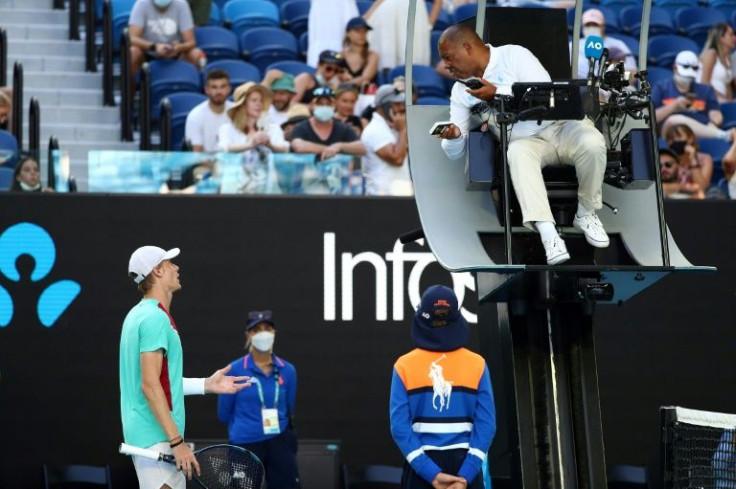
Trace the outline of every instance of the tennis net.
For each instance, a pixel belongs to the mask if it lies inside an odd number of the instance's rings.
[[[662,431],[661,447],[662,451],[662,475],[665,489],[736,489],[736,415],[689,409],[678,407],[661,407]]]

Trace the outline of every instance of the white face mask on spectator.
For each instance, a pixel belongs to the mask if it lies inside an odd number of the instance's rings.
[[[314,110],[313,114],[316,119],[321,122],[326,122],[332,119],[334,115],[334,108],[330,106],[317,106]]]
[[[673,73],[673,78],[676,84],[680,86],[690,86],[695,79],[694,77],[684,76],[677,74],[679,73]]]
[[[174,0],[153,0],[154,5],[157,7],[161,8],[165,8],[169,6],[172,2]]]
[[[595,36],[602,37],[602,33],[603,33],[602,29],[600,26],[596,26],[592,25],[594,26],[584,26],[583,29],[583,35],[584,37]]]
[[[40,182],[34,185],[30,185],[22,181],[19,181],[20,186],[23,191],[36,191],[40,189],[41,188],[41,184]]]

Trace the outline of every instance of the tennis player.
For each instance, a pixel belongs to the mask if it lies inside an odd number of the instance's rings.
[[[459,309],[457,298],[451,288],[435,285],[428,288],[423,294],[412,323],[411,336],[416,348],[398,359],[394,366],[390,398],[390,420],[392,437],[406,459],[401,484],[402,489],[484,489],[483,477],[479,475],[496,430],[494,399],[487,365],[482,357],[464,348],[469,336],[469,328]]]
[[[133,460],[141,489],[186,489],[186,477],[191,479],[192,471],[200,472],[199,464],[183,438],[185,425],[184,395],[212,393],[233,394],[250,385],[247,377],[227,376],[230,366],[220,369],[208,378],[183,378],[183,359],[181,342],[175,322],[169,312],[173,294],[180,289],[179,268],[171,260],[180,254],[180,250],[176,248],[167,251],[156,246],[144,246],[133,252],[129,262],[129,274],[144,297],[126,316],[121,333],[120,356],[121,415],[125,443],[174,455],[177,466],[135,456]]]

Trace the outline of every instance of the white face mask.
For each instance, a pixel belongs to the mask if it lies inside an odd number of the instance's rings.
[[[683,76],[675,72],[673,75],[673,79],[676,84],[677,85],[683,87],[689,87],[695,79],[692,77]]]
[[[23,191],[36,191],[40,189],[41,188],[41,184],[40,182],[35,185],[30,185],[22,181],[19,181],[20,186]]]
[[[330,106],[316,106],[313,112],[314,117],[319,121],[324,122],[331,120],[334,114],[334,108]]]
[[[268,352],[272,349],[275,337],[275,333],[267,331],[262,331],[257,333],[251,338],[251,342],[256,349],[262,352]]]
[[[169,6],[172,2],[172,0],[153,0],[154,5],[157,7],[161,8],[165,8]]]
[[[602,35],[602,31],[601,27],[597,26],[584,26],[582,30],[583,32],[583,36],[586,38],[590,36],[594,36],[603,37]]]

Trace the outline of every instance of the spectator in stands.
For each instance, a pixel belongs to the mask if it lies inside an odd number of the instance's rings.
[[[678,175],[679,181],[682,186],[681,191],[691,194],[695,198],[704,198],[705,194],[709,187],[713,172],[713,158],[708,154],[699,152],[699,144],[692,130],[686,125],[680,124],[669,127],[665,133],[665,139],[668,145],[678,156]]]
[[[192,13],[186,0],[137,0],[134,5],[129,20],[129,29],[131,44],[131,75],[135,75],[145,61],[153,59],[177,59],[189,62],[200,69],[206,59],[204,53],[196,47],[196,42],[194,34]]]
[[[340,51],[344,34],[344,27],[349,20],[359,15],[356,0],[320,0],[311,2],[308,21],[308,43],[307,64],[311,66],[317,66],[319,56],[324,50]]]
[[[186,120],[185,137],[190,143],[194,152],[214,152],[218,151],[217,138],[220,126],[229,122],[227,111],[233,104],[227,99],[231,90],[229,75],[226,71],[219,69],[212,69],[207,73],[205,85],[205,92],[208,97],[207,101],[203,102],[191,110]]]
[[[327,50],[320,54],[316,73],[313,75],[309,73],[302,73],[296,76],[295,81],[295,85],[296,93],[293,98],[293,102],[310,103],[314,89],[318,87],[327,87],[334,89],[346,79],[345,70],[346,65],[342,54],[336,51]]]
[[[290,142],[292,141],[291,132],[296,125],[308,120],[311,116],[311,112],[308,106],[301,104],[294,104],[289,110],[287,114],[287,120],[280,125],[284,133],[284,139]]]
[[[7,131],[11,131],[12,100],[4,91],[0,90],[0,129]]]
[[[271,103],[269,110],[269,116],[270,122],[280,125],[284,123],[288,118],[287,114],[292,104],[292,99],[296,93],[294,79],[293,75],[275,70],[270,70],[269,73],[277,71],[282,75],[274,80],[264,79],[262,85],[270,88],[272,96]]]
[[[364,130],[361,139],[366,149],[366,156],[363,163],[362,170],[365,181],[365,195],[383,195],[406,194],[411,187],[407,158],[407,136],[405,112],[405,92],[398,90],[392,83],[380,86],[374,100],[375,110],[370,122]]]
[[[43,188],[40,181],[40,167],[38,162],[31,157],[27,156],[21,158],[14,168],[11,185],[9,191],[26,192],[30,192],[53,191],[49,188]]]
[[[711,27],[703,50],[700,56],[701,68],[698,81],[704,84],[709,84],[714,90],[719,103],[734,101],[733,90],[734,74],[732,70],[731,54],[736,46],[736,35],[731,26],[725,23],[721,23]]]
[[[694,185],[690,184],[682,184],[679,173],[679,156],[672,148],[659,148],[659,157],[661,177],[664,196],[671,199],[693,199],[704,198],[704,194],[697,192]]]
[[[724,173],[725,181],[728,186],[728,188],[725,193],[729,195],[731,199],[736,199],[736,140],[722,158],[722,168]]]
[[[270,93],[267,88],[253,82],[247,82],[236,89],[234,93],[234,104],[227,111],[230,122],[220,127],[218,134],[218,146],[221,151],[233,153],[243,153],[243,180],[240,190],[244,193],[262,193],[276,190],[275,172],[269,171],[271,163],[269,155],[273,152],[281,153],[288,151],[288,143],[284,140],[282,130],[278,125],[266,122],[263,116],[270,102]]]
[[[585,39],[589,36],[598,36],[604,39],[604,45],[609,51],[609,60],[614,61],[624,61],[625,70],[633,72],[636,72],[636,60],[628,47],[623,41],[606,35],[606,26],[604,16],[600,10],[594,8],[586,10],[583,14],[581,22],[583,37],[579,40],[578,61],[578,78],[587,78],[589,69],[589,61],[585,56]],[[570,42],[570,49],[572,53],[572,45]]]
[[[720,110],[715,92],[711,86],[695,82],[698,73],[699,63],[697,55],[691,51],[683,51],[677,54],[673,68],[673,78],[656,84],[653,88],[652,99],[656,108],[656,120],[665,134],[669,127],[678,124],[684,124],[691,128],[697,138],[718,138],[732,142],[734,131],[724,131],[719,127],[723,122],[723,115]]]
[[[355,107],[359,94],[358,87],[351,83],[344,83],[339,85],[335,93],[335,119],[336,119],[352,127],[359,138],[364,127],[361,118],[355,115]]]
[[[346,71],[349,76],[347,80],[352,83],[361,88],[373,82],[376,78],[379,60],[378,55],[375,51],[369,49],[369,44],[367,41],[367,32],[372,29],[362,17],[355,17],[348,22],[346,29],[346,34],[343,43],[343,47],[342,54],[346,63]]]
[[[292,151],[296,153],[309,153],[316,154],[318,160],[328,159],[339,153],[355,155],[365,155],[365,149],[353,130],[348,126],[334,118],[334,110],[335,100],[333,91],[328,87],[320,87],[313,90],[312,111],[314,115],[306,121],[299,124],[292,129]]]
[[[188,0],[194,23],[197,26],[205,26],[209,24],[212,5],[212,0]]]
[[[408,0],[376,0],[363,16],[374,27],[367,39],[379,55],[379,70],[386,70],[405,64],[405,48],[407,36]],[[413,64],[429,65],[431,60],[430,37],[431,31],[442,7],[442,0],[433,0],[430,12],[423,8],[417,8],[415,16],[414,48],[413,59]]]

